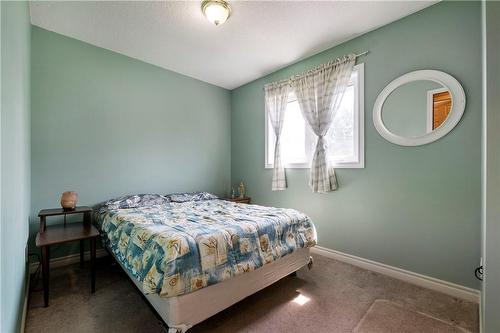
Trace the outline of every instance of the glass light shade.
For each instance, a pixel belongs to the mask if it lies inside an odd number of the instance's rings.
[[[224,1],[220,0],[206,0],[208,1],[203,1],[202,6],[202,10],[207,20],[216,25],[224,24],[228,18],[230,14],[230,7],[228,3]]]

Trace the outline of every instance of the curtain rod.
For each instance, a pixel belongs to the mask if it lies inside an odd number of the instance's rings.
[[[354,56],[359,57],[365,55],[369,53],[369,51],[364,51],[364,52],[357,54]]]
[[[358,54],[355,54],[356,59],[357,58],[361,56],[367,55],[369,53],[368,49],[367,51],[362,52]],[[284,80],[273,81],[276,82],[287,81],[290,79],[282,79]],[[265,86],[269,84],[270,84],[274,83],[272,82],[265,84],[263,88],[261,89],[265,90]]]

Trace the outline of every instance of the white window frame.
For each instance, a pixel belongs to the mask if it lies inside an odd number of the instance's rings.
[[[358,135],[353,139],[358,139],[357,145],[358,147],[358,161],[352,162],[336,162],[331,165],[335,168],[364,168],[365,153],[364,150],[364,62],[353,67],[353,73],[356,73],[355,80],[354,91],[355,109],[357,108],[359,112],[355,112],[355,122],[358,122]],[[269,118],[267,110],[265,110],[265,169],[273,169],[274,160],[269,160],[268,151],[268,146],[269,140],[274,141],[273,138],[268,138],[269,130]],[[298,169],[303,168],[310,168],[310,162],[304,163],[286,163],[284,168],[294,168]],[[295,95],[292,91],[291,95]]]

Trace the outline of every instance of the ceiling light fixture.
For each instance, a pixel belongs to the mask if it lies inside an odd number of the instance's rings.
[[[227,2],[223,0],[204,0],[201,5],[201,8],[203,13],[207,19],[209,21],[217,26],[223,24],[229,17],[231,12],[231,8]]]

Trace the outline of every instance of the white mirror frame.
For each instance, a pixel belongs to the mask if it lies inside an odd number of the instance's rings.
[[[374,125],[380,135],[388,141],[398,145],[407,146],[415,146],[424,145],[435,141],[441,138],[447,134],[458,124],[464,112],[466,101],[464,90],[460,84],[455,78],[448,74],[437,70],[418,70],[402,75],[391,82],[384,88],[375,101],[373,113],[373,119]],[[452,108],[447,118],[442,125],[433,131],[417,137],[406,137],[395,134],[388,129],[383,122],[382,115],[382,109],[386,99],[397,88],[407,83],[421,80],[428,80],[436,82],[449,89],[452,100]]]

